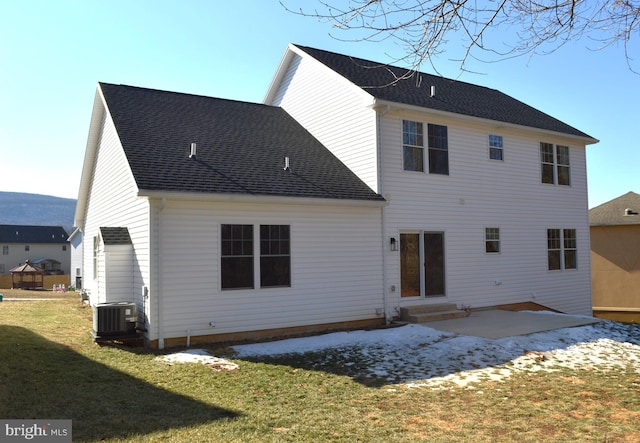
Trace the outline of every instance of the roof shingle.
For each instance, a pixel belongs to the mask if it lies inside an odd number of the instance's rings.
[[[413,72],[406,69],[299,45],[294,45],[378,99],[436,110],[562,133],[574,136],[589,138],[595,141],[591,136],[565,123],[515,99],[497,90],[421,72]],[[435,94],[431,96],[431,86],[435,87]]]
[[[242,194],[384,201],[306,130],[281,108],[258,104],[112,84],[99,84],[139,190],[155,191]],[[197,154],[194,159],[189,156],[191,143],[196,143]],[[285,156],[290,158],[290,171],[283,170]]]
[[[38,243],[61,244],[68,243],[68,235],[62,226],[43,226],[21,225],[0,225],[0,242],[5,243],[19,243],[24,244],[29,243],[33,244]]]
[[[628,193],[600,205],[589,210],[589,221],[591,226],[620,225],[627,225],[640,224],[640,195],[633,192]]]

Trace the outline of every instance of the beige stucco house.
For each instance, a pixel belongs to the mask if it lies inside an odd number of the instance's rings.
[[[595,316],[614,320],[640,322],[640,195],[630,192],[590,210],[591,253],[592,269],[592,289],[593,311]]]

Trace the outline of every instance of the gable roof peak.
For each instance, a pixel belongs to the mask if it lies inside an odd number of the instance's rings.
[[[581,139],[586,144],[598,142],[594,138],[583,132],[498,90],[436,75],[328,51],[300,45],[292,45],[295,52],[302,52],[313,58],[379,100],[447,113],[489,120],[552,132]]]

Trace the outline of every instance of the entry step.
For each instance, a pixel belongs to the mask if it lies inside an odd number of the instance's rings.
[[[411,323],[425,323],[435,321],[466,317],[468,315],[466,311],[458,309],[455,304],[437,304],[433,305],[419,305],[407,307],[401,307],[400,312],[401,320]]]

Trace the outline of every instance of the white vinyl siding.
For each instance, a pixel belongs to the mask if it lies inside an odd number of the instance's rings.
[[[386,237],[398,237],[400,232],[445,232],[447,302],[478,307],[532,301],[564,312],[590,315],[590,284],[585,152],[584,147],[573,146],[559,138],[556,143],[570,146],[572,186],[551,187],[540,184],[540,150],[538,134],[515,130],[506,130],[501,134],[505,145],[509,145],[509,169],[501,162],[487,162],[487,137],[490,127],[432,115],[396,111],[387,113],[382,122],[381,142],[383,153],[385,196],[390,196],[385,212]],[[408,174],[403,171],[402,151],[398,148],[403,119],[430,122],[448,126],[449,176],[430,174]],[[579,269],[569,273],[548,273],[546,234],[549,226],[576,226]],[[397,306],[420,302],[401,299],[399,253],[387,252],[387,282],[398,289],[391,293],[390,304]],[[484,227],[500,226],[500,254],[486,254]]]
[[[86,207],[83,248],[83,287],[89,291],[92,304],[110,301],[104,274],[106,262],[104,245],[101,245],[98,263],[98,277],[93,274],[93,237],[99,235],[99,227],[128,227],[136,257],[135,264],[129,271],[131,276],[127,284],[131,289],[128,300],[136,302],[140,310],[144,309],[141,295],[141,287],[149,284],[150,278],[148,257],[150,245],[149,204],[146,199],[137,197],[138,190],[125,155],[110,117],[105,112],[98,144],[95,165],[91,179],[91,189]],[[118,298],[125,297],[122,290],[117,290]],[[102,268],[104,275],[99,275]]]
[[[353,85],[319,62],[309,57],[302,58],[295,56],[273,102],[268,104],[282,107],[367,184],[373,190],[378,190],[376,138],[376,112],[368,106],[372,100],[371,96]]]
[[[169,200],[162,212],[162,240],[159,252],[171,251],[171,260],[163,260],[160,271],[163,302],[163,334],[165,338],[185,336],[188,328],[193,336],[300,326],[370,319],[376,318],[376,309],[383,309],[382,282],[382,247],[380,237],[380,209],[324,206],[272,205],[194,202],[182,202]],[[290,225],[291,259],[291,286],[284,287],[221,290],[220,273],[220,228],[222,224]]]

